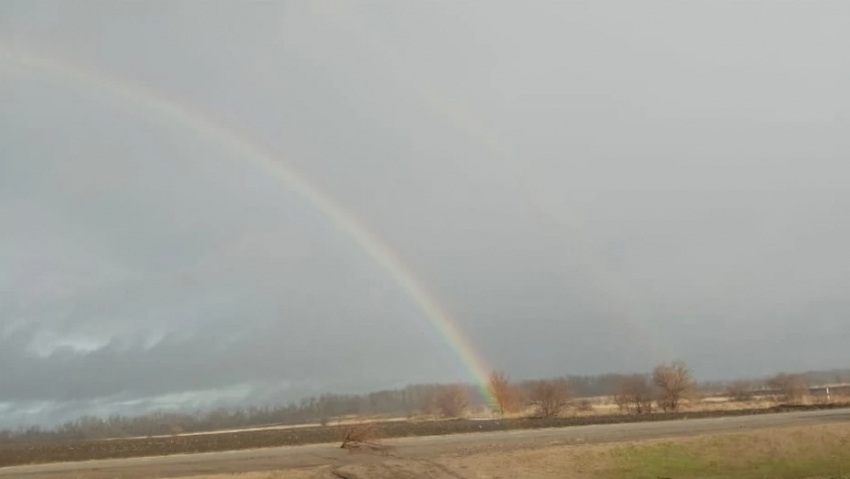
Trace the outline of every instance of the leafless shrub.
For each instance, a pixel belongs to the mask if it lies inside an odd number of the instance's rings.
[[[614,392],[614,400],[621,412],[632,414],[647,414],[652,412],[654,396],[652,386],[649,382],[647,377],[642,375],[634,375],[621,379]]]
[[[591,412],[595,409],[592,401],[588,399],[582,399],[576,403],[576,410],[579,412]]]
[[[468,398],[467,391],[463,386],[457,385],[447,385],[441,387],[436,399],[436,407],[442,417],[449,418],[458,418],[462,416],[468,405]]]
[[[791,374],[781,373],[768,380],[767,386],[778,391],[781,399],[787,402],[795,402],[800,401],[808,394],[808,382],[804,375],[796,374]]]
[[[511,384],[507,375],[499,371],[493,371],[490,375],[488,385],[489,392],[495,402],[494,407],[496,411],[501,415],[519,410],[520,404],[520,398],[518,390]]]
[[[694,389],[695,384],[689,367],[684,362],[678,361],[670,363],[664,363],[657,366],[653,371],[653,382],[657,389],[657,404],[665,412],[674,412],[678,411],[682,399]]]
[[[570,405],[572,398],[571,388],[568,382],[562,379],[555,379],[553,380],[541,380],[529,382],[527,385],[529,403],[535,407],[535,413],[538,417],[547,418],[556,417],[562,413],[564,409]]]
[[[743,402],[752,400],[755,393],[755,387],[751,381],[744,380],[740,380],[729,383],[726,387],[724,393],[727,397],[734,401]]]
[[[340,448],[347,449],[355,449],[363,447],[365,445],[371,445],[380,446],[380,431],[377,423],[359,423],[349,425],[342,428],[342,442]]]

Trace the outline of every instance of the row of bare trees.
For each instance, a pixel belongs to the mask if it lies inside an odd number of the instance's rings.
[[[621,411],[631,414],[644,414],[652,412],[656,396],[652,385],[647,377],[643,375],[634,375],[623,379],[613,394],[614,401]]]
[[[288,405],[218,409],[195,413],[153,413],[134,416],[84,417],[46,429],[31,427],[0,431],[0,442],[20,440],[33,441],[58,439],[73,440],[196,432],[274,424],[303,424],[313,422],[329,423],[335,419],[350,416],[412,416],[420,414],[449,418],[462,417],[469,409],[483,406],[480,396],[471,385],[432,385],[412,385],[401,389],[380,391],[362,395],[325,394],[306,398]],[[697,390],[691,371],[684,362],[658,364],[650,374],[630,375],[571,376],[560,378],[512,383],[506,374],[496,371],[491,374],[487,385],[492,409],[500,415],[513,414],[529,410],[536,417],[552,417],[560,415],[571,408],[578,411],[587,405],[573,399],[610,395],[623,413],[646,414],[655,410],[678,411],[683,400],[696,396]],[[779,374],[767,380],[704,384],[700,387],[739,401],[751,400],[755,396],[773,396],[779,401],[798,402],[808,394],[810,382],[850,383],[850,371],[835,370],[802,374]]]
[[[655,406],[666,412],[677,412],[682,402],[694,389],[695,385],[690,368],[684,362],[673,362],[658,365],[650,376],[640,375],[622,376],[610,392],[619,408],[625,412],[637,414],[651,413]],[[494,403],[493,408],[500,414],[516,412],[525,407],[533,407],[534,414],[539,417],[554,417],[560,415],[564,410],[573,405],[573,396],[570,382],[565,379],[557,379],[529,381],[514,387],[503,372],[493,372],[489,380],[489,391]]]
[[[757,394],[772,397],[777,400],[788,403],[798,402],[804,399],[809,393],[809,382],[806,376],[802,374],[795,374],[781,373],[761,383],[748,380],[740,380],[729,383],[724,390],[725,395],[731,399],[740,402],[753,400]]]
[[[691,370],[684,362],[675,361],[670,363],[662,363],[655,367],[650,375],[634,375],[622,378],[612,393],[614,401],[621,411],[632,414],[644,414],[651,413],[656,406],[664,412],[674,412],[678,411],[683,401],[695,392],[696,386]]]
[[[512,385],[506,374],[495,370],[490,376],[488,384],[489,393],[493,402],[492,406],[495,411],[501,415],[518,412],[526,407],[533,407],[536,416],[543,417],[554,417],[559,415],[572,404],[573,396],[572,386],[568,380],[563,378],[544,380],[527,381],[518,385]]]
[[[493,402],[490,406],[500,415],[515,413],[532,406],[536,415],[542,417],[553,417],[562,413],[572,402],[574,396],[570,382],[566,379],[536,380],[513,384],[505,373],[495,370],[490,376],[487,386],[489,395]],[[464,385],[444,385],[437,387],[423,402],[419,411],[427,415],[449,418],[463,417],[471,404],[472,390]]]
[[[655,405],[665,412],[677,412],[683,400],[695,396],[697,387],[690,370],[684,362],[674,362],[658,365],[649,376],[639,375],[623,378],[613,394],[614,401],[622,411],[635,414],[651,413]],[[737,380],[726,384],[723,394],[731,400],[741,402],[753,400],[757,394],[770,397],[778,401],[789,403],[802,401],[809,394],[809,382],[806,375],[781,373],[765,381]]]

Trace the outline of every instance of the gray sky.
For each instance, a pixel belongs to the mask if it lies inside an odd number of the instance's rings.
[[[158,91],[275,153],[381,237],[448,312],[490,365],[520,377],[644,370],[659,360],[682,358],[704,379],[849,365],[850,305],[850,166],[850,64],[850,8],[842,2],[254,2],[56,2],[21,0],[0,4],[0,406],[5,422],[57,420],[83,412],[119,412],[289,398],[324,390],[357,392],[417,382],[467,380],[465,369],[403,288],[314,206],[217,141],[151,109],[70,77],[3,59],[2,52],[28,52]]]

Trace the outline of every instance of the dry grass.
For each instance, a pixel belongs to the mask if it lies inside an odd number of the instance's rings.
[[[738,401],[730,397],[720,396],[684,399],[680,407],[680,412],[739,411],[743,410],[766,409],[774,407],[783,402],[771,397],[757,396],[745,401]],[[592,408],[583,410],[576,407],[566,407],[560,416],[567,417],[597,417],[622,414],[611,395],[586,398],[578,398],[572,401],[576,405],[584,401],[589,401]],[[532,417],[537,412],[533,406],[527,406],[513,411],[507,411],[503,416],[486,408],[470,409],[466,415],[466,419],[514,419]],[[850,395],[841,395],[833,394],[829,400],[821,396],[807,396],[796,403],[800,404],[845,404],[850,402]],[[437,415],[413,415],[406,418],[380,418],[373,421],[390,422],[407,420],[417,422],[439,421],[445,419]],[[351,417],[341,422],[334,422],[334,424],[350,424],[362,422],[368,419]]]
[[[767,409],[783,403],[772,397],[757,396],[745,401],[738,401],[730,397],[718,396],[700,398],[690,398],[683,401],[680,406],[680,412],[738,411],[748,410]],[[565,417],[598,417],[623,414],[610,395],[590,398],[581,398],[573,400],[574,407],[565,407],[560,416]],[[476,411],[476,414],[469,414],[469,419],[512,419],[532,417],[538,412],[533,406],[527,406],[518,410],[507,412],[502,416],[489,411]],[[800,400],[797,404],[845,404],[850,402],[850,396],[833,395],[828,402],[825,397],[815,396],[808,396]],[[432,421],[444,419],[437,416],[416,416],[408,419],[417,422]],[[579,402],[589,401],[591,407],[586,409],[577,407]]]
[[[739,479],[810,479],[819,478],[850,479],[850,425],[826,425],[810,427],[781,428],[751,433],[708,435],[685,439],[640,441],[624,445],[587,445],[563,446],[495,453],[488,453],[442,460],[445,465],[455,470],[475,470],[477,474],[468,477],[519,477],[539,479],[559,478],[582,479],[648,479],[671,478],[706,479],[734,478]]]
[[[751,410],[756,409],[767,409],[777,405],[776,401],[766,398],[756,398],[746,401],[737,401],[724,397],[717,398],[707,398],[697,401],[692,400],[684,402],[679,410],[685,412],[724,411]]]
[[[708,398],[684,400],[680,406],[680,412],[738,411],[744,410],[767,409],[777,406],[777,402],[771,398],[759,397],[746,401],[736,401],[726,397],[712,397]],[[585,410],[577,410],[573,408],[568,408],[563,416],[596,417],[623,414],[611,397],[598,397],[596,398],[589,398],[592,408]],[[529,408],[517,413],[505,415],[505,417],[527,417],[533,415],[534,410]],[[803,404],[826,404],[825,399],[812,398]],[[846,402],[846,398],[836,396],[832,402]]]
[[[652,444],[637,444],[613,448],[607,455],[608,466],[597,476],[605,478],[655,479],[661,477],[686,477],[694,479],[729,477],[744,479],[791,479],[821,477],[844,477],[850,474],[850,427],[842,424],[800,428],[778,429],[746,434],[726,434],[671,441],[657,441]]]

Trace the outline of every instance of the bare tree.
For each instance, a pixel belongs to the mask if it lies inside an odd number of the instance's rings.
[[[442,417],[451,418],[457,418],[462,416],[468,405],[469,400],[466,388],[460,385],[445,385],[441,386],[436,398],[436,407]]]
[[[342,428],[342,442],[340,448],[355,448],[364,443],[373,443],[380,439],[380,435],[376,423],[358,423],[348,425]]]
[[[734,381],[728,384],[725,389],[724,394],[732,400],[741,402],[753,400],[755,389],[753,383],[747,380],[737,380],[739,381]]]
[[[800,374],[791,374],[781,373],[768,380],[767,385],[772,389],[777,390],[784,401],[790,402],[802,400],[808,393],[808,382],[805,376]]]
[[[531,404],[535,407],[537,416],[545,418],[556,417],[562,413],[564,409],[570,405],[572,398],[571,388],[568,382],[563,379],[555,379],[551,380],[540,380],[527,383],[528,398]]]
[[[488,390],[495,403],[494,406],[498,413],[503,416],[507,412],[513,412],[517,410],[519,405],[519,397],[517,389],[511,384],[507,375],[500,371],[493,371],[490,375],[488,383]]]
[[[647,414],[652,412],[654,396],[653,392],[653,388],[646,376],[642,375],[635,375],[622,378],[614,391],[614,399],[620,410],[630,414]]]
[[[693,390],[695,386],[690,368],[683,362],[679,361],[669,363],[664,363],[657,366],[653,371],[652,379],[658,393],[657,402],[663,411],[668,412],[674,412],[678,411],[681,401],[685,396]]]
[[[381,442],[381,431],[379,427],[376,423],[360,423],[346,426],[342,429],[342,441],[340,448],[349,450],[349,452],[356,451],[374,451],[387,456],[394,448]]]

